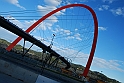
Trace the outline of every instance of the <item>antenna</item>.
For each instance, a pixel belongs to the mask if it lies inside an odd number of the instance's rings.
[[[55,35],[54,33],[50,44],[49,47],[52,48],[53,42],[53,40],[55,36]]]

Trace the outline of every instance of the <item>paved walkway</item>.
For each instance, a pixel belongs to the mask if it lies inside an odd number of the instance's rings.
[[[17,79],[7,75],[0,72],[0,83],[25,83]]]

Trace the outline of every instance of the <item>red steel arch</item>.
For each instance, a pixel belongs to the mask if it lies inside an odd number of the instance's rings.
[[[64,9],[72,7],[82,7],[88,9],[92,15],[94,20],[94,37],[91,50],[90,53],[90,55],[88,61],[86,65],[86,67],[82,75],[86,77],[88,73],[89,69],[91,65],[95,50],[97,41],[98,33],[98,23],[96,15],[92,8],[86,5],[82,4],[68,4],[70,5],[63,6],[52,11],[41,18],[28,28],[25,32],[29,33],[30,31],[36,27],[36,26],[47,18],[54,14],[55,13]],[[7,47],[6,50],[10,51],[10,50],[23,38],[19,37]]]

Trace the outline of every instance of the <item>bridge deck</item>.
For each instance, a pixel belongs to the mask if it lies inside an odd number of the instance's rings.
[[[31,71],[46,77],[60,82],[65,83],[70,83],[68,82],[73,83],[84,83],[82,80],[75,78],[72,76],[68,76],[62,73],[61,73],[59,68],[53,68],[55,67],[47,68],[48,67],[42,68],[42,63],[34,59],[32,59],[28,57],[22,57],[22,55],[14,53],[15,52],[9,52],[2,48],[0,48],[0,59],[4,60],[19,66]]]

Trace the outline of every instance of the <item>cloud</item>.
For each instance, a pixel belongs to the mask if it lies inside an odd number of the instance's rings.
[[[97,9],[100,11],[107,10],[109,9],[109,5],[103,5]]]
[[[1,27],[0,28],[0,38],[5,39],[10,42],[11,42],[18,36],[12,33],[13,32],[8,31],[5,29]]]
[[[78,31],[77,27],[75,30],[76,31]]]
[[[116,0],[101,0],[104,2],[112,3]]]
[[[102,68],[108,69],[115,70],[119,71],[124,72],[124,69],[121,69],[120,66],[122,65],[118,64],[121,62],[117,60],[106,60],[101,58],[95,57],[94,56],[93,65],[94,66],[96,66]]]
[[[48,30],[52,29],[50,27],[53,25],[51,23],[47,22],[42,21],[44,22],[41,23],[36,27],[35,28],[39,27],[38,28],[38,29],[45,30],[50,29]],[[37,21],[35,20],[31,20],[29,21],[24,21],[24,23],[22,23],[24,26],[28,28],[29,27]]]
[[[122,72],[124,72],[124,69],[120,68],[123,67],[124,63],[124,61],[114,60],[107,60],[102,58],[96,57],[94,56],[92,64],[92,66],[96,66],[95,67],[107,69],[114,70]],[[66,57],[70,58],[72,61],[72,62],[83,65],[85,66],[87,62],[89,55],[90,54],[87,54],[80,52],[77,54],[75,53],[78,53],[74,50],[70,50],[66,48],[65,52],[66,50],[66,55],[71,55]],[[74,53],[76,54],[73,54]]]
[[[36,22],[36,20],[32,20],[26,21],[21,22],[21,21],[16,19],[15,17],[11,16],[7,16],[4,18],[9,19],[9,21],[16,25],[20,28],[24,30],[25,30],[29,27],[34,23]]]
[[[98,27],[98,31],[99,30],[105,31],[107,29],[104,27]]]
[[[56,29],[55,27],[55,30],[51,31],[55,33],[60,33],[62,35],[67,35],[65,36],[71,35],[72,32],[69,30],[61,28],[60,27],[58,24]]]
[[[98,9],[99,11],[103,11],[103,10],[100,6]]]
[[[50,6],[56,6],[60,5],[62,1],[60,0],[44,0],[45,3]]]
[[[24,30],[25,30],[30,27],[30,26],[36,22],[36,20],[31,20],[27,21],[27,20],[22,22],[11,16],[8,16],[4,18],[9,19],[9,21],[16,25],[20,28]],[[51,23],[47,22],[43,22],[39,24],[36,28],[38,27],[43,30],[46,30],[47,28],[50,29],[49,27],[53,26],[52,25]],[[54,20],[53,22],[55,22]],[[54,17],[53,16],[53,18],[54,18]],[[35,32],[36,32],[36,31],[35,30]]]
[[[23,21],[25,22],[21,24],[25,24],[24,25],[29,27],[30,26],[37,21],[35,20],[32,20],[28,21]]]
[[[24,7],[20,5],[18,0],[7,0],[8,2],[24,10],[26,9]]]
[[[71,33],[71,31],[69,30],[63,30],[63,31],[66,35],[70,35]]]
[[[109,9],[110,6],[108,5],[103,5],[98,8],[99,11],[109,10],[109,11],[113,13],[111,14],[114,14],[116,16],[124,16],[124,7],[120,7],[115,9]]]
[[[73,36],[78,40],[82,40],[80,37],[80,35],[81,34],[77,33]]]
[[[36,20],[31,20],[27,21],[27,20],[22,22],[11,16],[8,16],[4,18],[9,19],[9,21],[16,25],[20,28],[24,30],[25,30],[30,27],[30,26],[36,22]],[[43,30],[46,30],[48,26],[49,27],[53,26],[49,23],[43,22],[39,24],[36,28],[38,27]],[[36,32],[35,30],[34,32]]]
[[[11,16],[8,16],[4,18],[9,19],[9,21],[18,26],[20,26],[18,27],[24,29],[24,25],[18,20],[15,18]]]
[[[54,50],[56,50],[56,51],[60,53],[58,54],[62,54],[62,56],[66,57],[72,60],[73,63],[80,64],[85,66],[87,62],[89,55],[90,54],[85,54],[85,53],[74,50],[67,47],[64,47],[60,48],[59,46],[57,47],[54,46]],[[102,58],[96,57],[94,56],[93,60],[92,65],[93,66],[106,69],[114,70],[122,72],[124,72],[124,69],[120,68],[123,67],[124,63],[124,61],[114,60],[107,60]]]
[[[40,12],[41,10],[40,14],[41,12],[41,15],[45,15],[53,10],[57,9],[56,8],[55,6],[48,6],[50,5],[44,6],[38,5],[37,7]]]
[[[57,9],[57,8],[61,3],[63,1],[59,0],[44,0],[44,1],[46,5],[42,6],[43,5],[39,5],[37,6],[38,10],[42,16],[43,16],[56,9]],[[47,29],[48,27],[50,30],[50,27],[52,27],[54,23],[58,22],[58,17],[57,16],[63,15],[66,10],[67,9],[63,9],[65,10],[59,11],[53,15],[47,18],[44,22],[45,25],[47,26],[43,26]]]
[[[51,29],[52,24],[47,22],[42,22],[44,23],[40,24],[39,28],[43,29],[41,30],[46,30],[48,28],[50,31]]]
[[[73,39],[82,41],[80,40],[82,40],[81,36],[82,35],[76,32],[78,29],[75,29],[75,33],[70,31],[70,30],[65,29],[61,28],[60,28],[59,24],[57,28],[54,29],[56,30],[52,30],[52,32],[57,34],[58,33],[65,37],[66,40]]]
[[[76,38],[73,36],[67,36],[66,38],[67,40]]]
[[[113,14],[119,16],[117,15],[121,15],[124,16],[124,7],[120,8],[122,7],[120,7],[116,9],[112,9],[110,10]]]
[[[57,8],[61,3],[63,1],[59,0],[44,0],[44,1],[46,5],[43,6],[39,5],[37,7],[40,12],[41,10],[40,14],[41,12],[41,15],[45,15],[50,12],[56,9],[57,9]],[[56,15],[60,15],[64,14],[62,13],[66,11],[64,10],[66,9],[62,10],[62,12],[60,11],[54,14]]]
[[[75,63],[85,65],[88,58],[89,54],[85,54],[82,52],[77,51],[71,48],[62,46],[63,45],[55,45],[57,46],[54,45],[52,49],[53,49],[62,56],[67,58],[71,59],[73,63]]]

